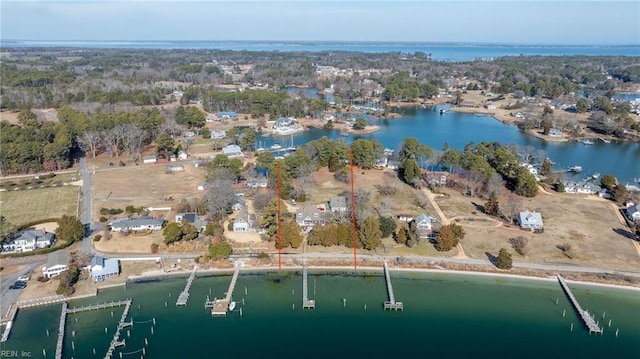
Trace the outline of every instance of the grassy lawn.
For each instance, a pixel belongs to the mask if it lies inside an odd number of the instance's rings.
[[[60,187],[55,187],[14,191],[4,191],[0,192],[0,213],[12,223],[16,225],[40,219],[61,217],[63,215],[75,215],[77,206],[80,187],[76,186],[62,186]]]

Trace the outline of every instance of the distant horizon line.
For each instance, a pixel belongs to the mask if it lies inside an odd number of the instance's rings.
[[[72,40],[28,39],[0,39],[0,43],[38,42],[63,43],[94,42],[92,43],[217,43],[267,43],[272,44],[276,43],[291,44],[360,44],[383,45],[393,45],[398,44],[405,45],[409,44],[422,45],[448,45],[481,46],[506,46],[515,47],[519,46],[536,47],[640,47],[640,43],[636,44],[585,44],[537,43],[491,42],[476,42],[454,41],[432,41],[380,40],[382,41],[374,40],[85,40],[80,39]]]

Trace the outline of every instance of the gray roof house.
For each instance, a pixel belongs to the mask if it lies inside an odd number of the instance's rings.
[[[524,211],[519,213],[517,217],[517,221],[522,229],[539,230],[543,230],[543,223],[541,213],[537,212]]]
[[[233,144],[229,144],[231,145],[228,145],[222,149],[223,154],[227,155],[227,157],[232,158],[239,157],[243,157],[244,155],[242,151],[241,150],[240,146]]]
[[[296,211],[296,221],[301,227],[306,228],[312,227],[317,224],[324,225],[326,222],[324,215],[320,209],[313,205],[306,205]]]
[[[49,256],[46,265],[42,267],[43,276],[47,278],[53,277],[68,269],[68,266],[70,258],[70,250],[60,250],[49,254]]]
[[[156,219],[149,217],[139,217],[137,218],[132,218],[116,219],[109,223],[111,227],[112,231],[116,232],[127,231],[127,230],[131,231],[154,230],[161,230],[164,223],[164,219]]]
[[[238,214],[235,218],[233,224],[233,232],[245,232],[253,230],[253,224],[255,221],[255,216],[247,213],[247,211],[243,209]]]
[[[188,223],[193,224],[199,230],[204,230],[206,227],[207,222],[205,217],[197,215],[196,213],[178,213],[175,217],[175,222],[180,223],[184,221]]]
[[[20,232],[9,242],[2,245],[2,252],[13,253],[32,251],[36,249],[46,248],[52,245],[54,241],[54,234],[43,230],[38,230],[33,228],[29,228]]]
[[[255,178],[247,180],[245,184],[245,187],[250,188],[266,188],[268,185],[268,179],[264,177],[258,177],[260,178]]]
[[[347,207],[347,198],[344,196],[331,196],[329,200],[329,207],[331,211],[336,212],[346,212],[348,208]]]
[[[631,205],[627,208],[626,208],[625,212],[628,218],[632,221],[636,222],[640,222],[640,204],[635,204],[637,205]]]
[[[97,282],[101,282],[109,277],[118,276],[120,272],[119,260],[115,258],[105,258],[98,256],[94,256],[91,260],[88,266],[89,271],[93,280]]]
[[[420,214],[415,220],[416,224],[416,228],[419,236],[424,238],[432,235],[433,231],[433,222],[434,218],[426,215],[427,214]]]

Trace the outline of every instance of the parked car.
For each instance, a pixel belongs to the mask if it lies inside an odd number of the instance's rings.
[[[10,286],[9,289],[24,289],[26,287],[26,283],[24,282],[16,282]]]
[[[18,278],[18,282],[26,282],[30,280],[30,277],[27,275],[23,275]]]

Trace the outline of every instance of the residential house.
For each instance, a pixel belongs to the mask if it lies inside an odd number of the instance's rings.
[[[207,183],[206,182],[202,182],[197,185],[197,190],[200,191],[204,191],[206,189],[207,185]]]
[[[28,229],[21,231],[8,242],[2,245],[2,252],[9,253],[16,253],[34,251],[32,250],[50,247],[54,241],[54,234],[43,230],[39,230],[32,228],[28,228]]]
[[[115,258],[105,258],[98,256],[94,256],[91,260],[88,266],[88,269],[92,278],[96,282],[103,282],[106,278],[118,276],[120,272],[120,266],[119,259]]]
[[[630,204],[625,210],[625,212],[629,220],[636,222],[640,222],[640,204]]]
[[[157,162],[157,156],[153,155],[151,156],[144,156],[143,158],[143,162],[144,164],[155,163]]]
[[[138,217],[136,218],[129,218],[117,219],[110,222],[109,225],[114,232],[131,231],[161,230],[164,224],[164,219],[156,219],[149,217]]]
[[[522,229],[529,229],[533,231],[541,231],[543,228],[543,223],[541,213],[537,212],[524,211],[519,213],[516,220]]]
[[[246,181],[245,186],[245,187],[250,188],[266,188],[268,185],[268,179],[264,177],[261,177],[257,178],[253,178]]]
[[[425,214],[421,214],[415,219],[416,225],[416,227],[421,238],[422,237],[429,237],[433,232],[433,220],[435,219]]]
[[[326,223],[326,219],[324,217],[324,213],[317,207],[313,205],[306,205],[296,210],[296,222],[304,229],[312,228],[317,224],[323,225]]]
[[[255,215],[249,214],[246,209],[242,209],[235,218],[233,224],[233,232],[246,232],[254,230],[253,225],[255,221]]]
[[[238,117],[238,113],[237,113],[233,111],[218,111],[217,114],[218,117],[224,119],[233,119]]]
[[[177,155],[178,160],[187,160],[189,155],[183,150],[180,150]]]
[[[239,145],[234,144],[230,144],[223,148],[222,150],[225,155],[230,158],[243,157],[244,157],[244,155]]]
[[[49,254],[49,256],[46,265],[42,267],[43,276],[46,278],[50,278],[55,276],[68,269],[68,265],[70,260],[71,255],[69,250],[60,250]]]
[[[551,128],[548,135],[551,137],[562,137],[563,135],[563,134],[560,130],[555,128]]]
[[[413,216],[408,214],[399,214],[397,217],[399,221],[404,222],[411,222],[413,220]]]
[[[222,139],[226,137],[227,135],[226,131],[224,130],[215,130],[211,131],[211,139]]]
[[[203,231],[206,227],[207,222],[205,216],[200,216],[196,213],[190,212],[192,213],[180,213],[176,214],[175,218],[175,222],[180,223],[184,221],[193,225],[200,231]]]
[[[239,197],[235,197],[232,206],[233,211],[240,211],[246,208],[246,201],[243,199]]]
[[[584,180],[579,182],[567,181],[563,182],[565,189],[565,193],[591,194],[598,194],[602,189],[601,187],[590,181],[586,181]]]
[[[329,202],[329,209],[333,212],[346,212],[348,208],[347,207],[347,198],[344,196],[331,196]]]
[[[170,172],[180,172],[185,170],[184,166],[182,165],[171,165],[167,166],[167,171]]]

